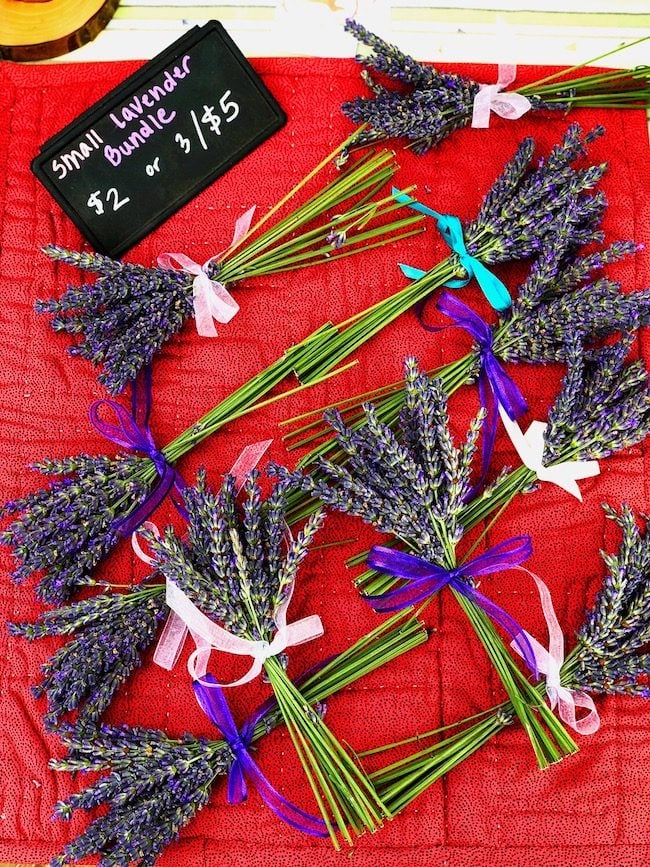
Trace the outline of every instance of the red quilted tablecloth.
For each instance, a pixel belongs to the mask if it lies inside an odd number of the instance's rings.
[[[607,865],[625,867],[650,863],[650,702],[613,698],[599,702],[603,725],[574,758],[539,773],[524,734],[513,726],[374,836],[363,837],[351,853],[334,854],[326,842],[304,837],[278,822],[253,792],[244,806],[228,807],[223,786],[217,786],[210,803],[159,863],[195,867],[331,867],[348,863],[363,867],[445,864],[454,867],[485,865]],[[83,243],[76,229],[31,174],[28,165],[41,143],[136,68],[134,63],[42,67],[0,66],[0,232],[1,342],[0,501],[18,496],[41,483],[25,466],[37,457],[112,450],[88,424],[88,403],[103,395],[88,364],[66,357],[67,337],[53,334],[31,308],[36,298],[58,294],[77,273],[51,264],[36,251],[49,242],[76,248]],[[301,273],[252,282],[235,290],[242,311],[215,341],[199,339],[189,325],[164,350],[155,369],[154,433],[163,445],[287,347],[327,319],[338,321],[403,285],[396,261],[426,267],[447,254],[431,225],[426,234],[390,248]],[[131,251],[126,258],[149,265],[161,251],[182,250],[200,262],[227,244],[235,218],[253,203],[265,210],[351,131],[338,105],[362,89],[353,61],[259,60],[254,64],[289,115],[287,126]],[[442,593],[426,612],[434,633],[426,646],[329,701],[328,722],[356,750],[448,723],[500,700],[499,684],[452,598]],[[61,753],[55,737],[45,736],[40,716],[45,707],[28,692],[57,641],[30,644],[13,638],[0,628],[0,741],[4,760],[0,786],[0,862],[47,861],[85,822],[78,817],[70,826],[50,821],[52,803],[79,787],[83,781],[47,770],[49,756]],[[517,502],[490,533],[490,542],[528,531],[536,548],[532,567],[549,583],[562,624],[574,630],[604,571],[597,551],[618,542],[599,506],[603,500],[649,510],[650,443],[603,463],[601,476],[583,483],[584,505],[549,486]],[[276,423],[287,414],[399,378],[402,356],[414,352],[429,368],[467,351],[467,339],[453,331],[428,336],[408,314],[363,349],[358,368],[307,393],[234,423],[179,464],[186,478],[203,463],[214,479],[230,466],[245,442],[275,436],[271,457],[289,462]],[[550,119],[531,116],[512,124],[496,118],[489,130],[463,130],[424,159],[400,152],[400,185],[418,182],[421,201],[468,219],[522,136],[533,133],[542,152],[560,137],[568,121],[559,115]],[[361,525],[335,517],[328,522],[321,541],[356,538],[342,547],[317,550],[308,560],[291,610],[322,615],[326,636],[293,652],[290,672],[297,673],[320,658],[347,646],[377,621],[355,592],[343,561],[372,537]],[[587,127],[603,120],[609,132],[592,147],[593,158],[610,160],[611,169],[603,183],[610,204],[605,221],[607,237],[650,242],[648,138],[643,112],[583,112],[573,115]],[[110,710],[109,719],[210,736],[210,725],[195,704],[183,664],[170,674],[154,667],[149,657]],[[257,757],[271,780],[300,804],[311,807],[287,733],[277,731],[262,741]],[[530,630],[544,638],[533,587],[516,574],[490,578],[489,592]],[[512,372],[528,398],[532,417],[545,418],[562,371],[519,367]],[[39,611],[29,586],[15,587],[8,578],[12,558],[2,551],[1,619],[32,619]],[[645,252],[610,269],[630,290],[650,284],[650,256]],[[102,570],[126,584],[146,570],[124,543]],[[261,681],[230,696],[239,720],[268,693]],[[478,400],[469,388],[454,398],[452,409],[459,431]],[[498,273],[514,288],[524,268],[504,267]],[[515,459],[502,438],[496,455],[500,464]],[[463,299],[482,309],[479,290],[469,286]],[[493,80],[494,69],[469,69],[483,80]],[[642,334],[638,350],[650,361],[650,345]],[[172,517],[171,508],[162,507],[158,524]],[[522,70],[521,80],[538,77],[539,70]]]

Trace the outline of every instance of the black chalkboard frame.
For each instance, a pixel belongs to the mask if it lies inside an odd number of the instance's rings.
[[[267,139],[287,122],[286,114],[255,72],[220,22],[213,20],[202,26],[195,27],[139,69],[42,145],[40,152],[31,162],[32,171],[96,250],[112,257],[119,257],[173,214]],[[155,211],[149,219],[138,222],[127,236],[118,243],[107,242],[94,228],[92,223],[70,200],[63,189],[56,184],[43,168],[59,152],[78,140],[91,127],[125,101],[133,91],[141,88],[203,40],[215,37],[220,40],[239,68],[267,105],[272,116],[269,123],[250,137],[197,183],[192,184],[174,195],[165,206]]]

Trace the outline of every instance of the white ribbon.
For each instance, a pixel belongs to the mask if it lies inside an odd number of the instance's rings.
[[[506,119],[517,119],[531,109],[531,103],[525,96],[516,92],[501,93],[505,88],[515,80],[517,68],[515,64],[498,64],[498,80],[496,84],[482,84],[474,99],[471,126],[475,128],[488,128],[490,121],[490,113],[493,112]]]
[[[582,502],[582,496],[576,480],[593,477],[600,473],[599,463],[595,460],[585,461],[570,461],[546,467],[542,461],[544,449],[544,435],[547,425],[539,421],[533,421],[524,435],[517,422],[510,419],[503,407],[499,404],[499,413],[503,424],[515,449],[524,465],[536,473],[539,480],[555,484]]]
[[[546,676],[546,691],[552,711],[557,707],[560,718],[577,733],[584,735],[592,734],[598,730],[600,723],[598,712],[591,697],[582,691],[570,689],[561,685],[561,669],[564,659],[564,637],[552,603],[550,592],[544,582],[536,575],[523,567],[519,567],[533,578],[538,588],[543,611],[549,634],[549,650],[545,648],[525,630],[523,630],[533,649],[539,671]],[[580,720],[576,719],[576,707],[586,708],[590,712]],[[518,643],[513,641],[510,646],[521,655]]]
[[[240,242],[248,232],[255,208],[254,206],[236,220],[232,243],[224,250],[200,265],[189,257],[181,253],[162,253],[157,260],[159,267],[173,270],[178,268],[193,277],[193,305],[196,328],[199,335],[205,337],[214,337],[218,335],[214,322],[226,324],[235,316],[239,309],[239,305],[221,282],[209,278],[208,269],[210,265],[221,260],[225,254]]]
[[[319,615],[311,615],[287,625],[286,620],[288,606],[291,600],[291,591],[277,609],[274,618],[278,630],[271,642],[250,640],[234,635],[216,624],[200,611],[183,592],[172,582],[168,580],[166,598],[168,606],[186,623],[197,645],[188,662],[188,671],[194,680],[203,678],[206,672],[208,659],[213,649],[236,655],[250,656],[253,661],[248,671],[238,680],[228,683],[214,683],[202,681],[204,686],[235,687],[249,682],[260,674],[265,660],[292,646],[296,646],[322,636],[324,632]]]

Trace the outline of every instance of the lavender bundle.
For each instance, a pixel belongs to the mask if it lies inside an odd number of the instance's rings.
[[[374,594],[368,599],[377,610],[387,611],[433,598],[433,594],[447,584],[476,632],[497,671],[532,744],[541,768],[576,750],[575,745],[551,711],[541,704],[498,634],[492,617],[514,636],[522,630],[502,609],[475,591],[474,578],[519,564],[530,554],[528,539],[514,539],[482,556],[490,560],[490,568],[472,570],[472,562],[458,561],[457,548],[466,530],[463,520],[466,499],[471,495],[472,461],[484,411],[471,423],[466,442],[456,449],[450,435],[446,395],[440,381],[420,374],[416,362],[410,358],[405,365],[405,399],[399,422],[399,435],[379,421],[372,405],[366,406],[366,424],[354,431],[346,427],[334,410],[327,416],[348,459],[344,466],[320,459],[320,479],[274,468],[279,477],[299,484],[310,496],[343,513],[361,517],[363,521],[396,538],[414,558],[376,546],[370,555],[392,575],[401,574],[410,579],[394,592]],[[400,573],[401,561],[407,559],[408,569]]]
[[[66,758],[51,760],[51,766],[58,771],[78,772],[109,771],[92,785],[55,806],[55,817],[68,821],[76,810],[89,810],[103,804],[108,807],[107,812],[93,819],[87,829],[65,846],[63,854],[53,859],[51,867],[57,867],[98,854],[103,867],[133,863],[143,867],[154,864],[158,855],[177,838],[180,831],[208,801],[213,787],[231,773],[235,757],[232,748],[225,739],[210,740],[189,735],[173,739],[161,731],[128,726],[64,726],[58,732],[68,750]],[[381,625],[303,680],[299,689],[307,708],[312,706],[314,718],[320,718],[325,710],[324,702],[338,691],[425,641],[427,633],[414,617],[397,615]],[[255,742],[283,720],[276,703],[268,702],[242,729],[250,742]]]
[[[52,315],[52,329],[84,337],[68,351],[72,355],[82,357],[103,368],[97,379],[113,394],[121,393],[193,313],[196,282],[199,278],[227,286],[252,278],[298,269],[367,250],[412,235],[421,216],[385,219],[401,207],[393,195],[378,194],[398,169],[392,154],[386,151],[363,159],[336,178],[263,233],[261,227],[309,181],[323,169],[339,151],[340,147],[317,167],[228,250],[198,270],[175,270],[170,267],[150,267],[117,261],[95,253],[78,253],[49,244],[42,251],[55,262],[62,262],[98,275],[96,282],[71,287],[58,299],[36,302],[36,311]],[[238,308],[231,301],[229,318]]]
[[[571,461],[599,460],[640,443],[650,434],[650,382],[643,361],[628,361],[627,356],[635,335],[631,333],[621,337],[616,344],[593,350],[584,347],[580,334],[571,334],[566,339],[565,353],[568,369],[559,394],[548,416],[548,422],[544,435],[543,465],[552,466]],[[495,514],[499,515],[517,495],[534,491],[539,483],[536,471],[523,464],[510,472],[505,467],[492,485],[463,505],[457,520],[466,532]],[[394,580],[371,569],[360,575],[356,582],[368,594],[383,593],[393,585]]]
[[[158,488],[165,472],[190,450],[229,422],[278,397],[263,398],[289,374],[296,373],[304,388],[324,380],[351,353],[405,311],[452,278],[467,276],[458,254],[454,253],[409,286],[337,327],[326,323],[226,398],[164,448],[139,456],[100,457],[43,462],[35,467],[47,473],[62,473],[66,477],[49,488],[8,503],[4,512],[20,515],[0,538],[13,547],[20,564],[13,577],[19,581],[42,569],[45,573],[37,590],[42,599],[58,604],[79,586],[91,582],[91,571],[118,538],[117,527],[130,526],[129,519]],[[479,262],[491,263],[537,255],[546,238],[555,237],[560,219],[564,236],[576,247],[600,237],[597,229],[604,209],[603,193],[586,194],[601,178],[606,166],[573,167],[588,142],[603,131],[597,130],[584,136],[578,125],[569,128],[562,142],[532,172],[528,170],[534,147],[532,140],[525,140],[486,196],[478,215],[465,232],[467,252]],[[89,494],[86,500],[66,496],[70,486]],[[60,526],[65,512],[65,527]]]
[[[66,715],[77,711],[76,724],[83,726],[96,722],[109,705],[114,695],[142,662],[142,656],[155,639],[160,624],[167,614],[164,583],[147,583],[127,593],[103,593],[42,614],[36,623],[10,623],[8,628],[12,635],[34,640],[48,636],[72,637],[42,666],[43,679],[31,690],[35,698],[46,695],[48,706],[44,719],[47,730],[57,729]]]
[[[286,482],[275,486],[264,507],[255,471],[248,476],[242,513],[238,515],[234,478],[228,475],[217,495],[207,488],[204,475],[200,475],[195,486],[186,492],[189,529],[187,545],[169,527],[160,538],[149,535],[152,554],[162,575],[188,596],[201,612],[219,623],[233,635],[252,641],[272,642],[280,623],[276,624],[277,613],[289,600],[299,567],[324,516],[322,511],[315,513],[283,553]],[[379,827],[386,812],[366,778],[286,674],[286,659],[272,654],[262,663],[334,845],[338,832],[351,844],[350,828],[356,833]]]
[[[650,698],[650,657],[648,653],[650,638],[650,539],[646,523],[642,532],[631,509],[625,505],[617,512],[605,504],[605,513],[622,529],[622,540],[617,554],[600,553],[608,570],[594,602],[577,634],[576,644],[560,666],[560,682],[563,687],[596,695],[625,695]],[[433,744],[370,775],[392,812],[401,811],[419,794],[463,761],[515,720],[513,705],[504,704],[457,724],[460,731],[436,740]],[[400,746],[438,736],[439,730],[400,741]],[[362,756],[380,753],[398,744],[375,748]],[[535,687],[541,702],[545,696],[545,682]]]
[[[353,20],[348,20],[344,28],[372,51],[355,59],[365,67],[362,76],[373,95],[367,98],[358,97],[342,105],[343,113],[354,122],[364,125],[352,142],[351,147],[403,137],[415,153],[423,154],[472,121],[474,101],[481,87],[479,83],[466,76],[444,72],[420,63],[370,32]],[[647,108],[650,103],[650,66],[644,66],[629,70],[616,70],[570,78],[571,74],[628,46],[621,46],[587,62],[548,76],[530,84],[517,87],[516,92],[529,99],[531,111],[556,110],[566,112],[575,107]],[[398,89],[392,90],[373,80],[367,68],[372,68],[398,84]]]
[[[650,308],[650,289],[624,294],[619,283],[593,273],[635,251],[634,242],[618,241],[603,249],[579,256],[574,255],[569,238],[563,235],[561,230],[545,240],[539,256],[533,263],[510,308],[501,313],[496,324],[492,326],[485,346],[475,343],[470,352],[462,358],[428,373],[442,380],[447,394],[451,395],[459,388],[476,380],[481,370],[483,353],[489,350],[499,362],[543,364],[566,361],[566,334],[580,332],[584,340],[590,344],[616,333],[626,333],[637,324],[648,324]],[[299,460],[299,467],[308,467],[320,456],[339,461],[343,455],[322,415],[325,410],[334,407],[339,410],[347,425],[355,428],[364,423],[363,404],[371,400],[380,419],[391,426],[396,424],[404,397],[403,384],[402,380],[370,392],[347,398],[329,407],[322,407],[281,423],[290,424],[318,415],[315,419],[295,428],[283,437],[289,449],[300,447],[319,439],[323,440]],[[465,309],[465,319],[473,312]],[[299,500],[293,506],[299,510]]]

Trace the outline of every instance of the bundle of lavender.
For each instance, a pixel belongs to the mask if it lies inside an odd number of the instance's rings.
[[[350,147],[403,137],[415,153],[422,154],[474,120],[473,126],[487,126],[490,108],[514,120],[526,111],[559,110],[565,112],[577,107],[602,108],[646,108],[650,106],[650,66],[577,76],[571,75],[630,46],[621,46],[586,62],[519,87],[514,92],[500,93],[513,79],[485,87],[467,76],[444,72],[420,63],[370,32],[353,20],[347,20],[345,29],[370,49],[371,53],[356,58],[358,62],[379,72],[398,84],[398,90],[392,90],[374,81],[366,68],[361,75],[374,95],[368,98],[358,97],[343,104],[342,110],[352,121],[363,125]],[[476,117],[475,100],[482,90],[485,95],[487,117]],[[649,38],[645,37],[629,45],[635,45]]]
[[[50,766],[59,771],[75,772],[109,771],[86,789],[55,805],[55,817],[68,821],[76,810],[89,810],[101,805],[109,809],[92,820],[88,828],[69,844],[50,864],[57,867],[98,854],[102,865],[153,865],[159,854],[176,839],[180,831],[209,800],[213,786],[228,777],[229,803],[237,803],[247,798],[243,773],[258,790],[267,805],[290,824],[309,828],[311,833],[327,834],[326,827],[287,801],[272,785],[254,761],[248,748],[283,720],[276,702],[268,701],[238,730],[225,705],[223,737],[213,740],[186,735],[172,739],[162,731],[126,726],[95,725],[62,726],[58,732],[69,752],[65,758],[52,760]],[[352,646],[300,680],[300,693],[306,710],[313,707],[311,724],[315,726],[325,711],[324,702],[340,690],[425,641],[427,632],[413,616],[395,615]],[[225,701],[219,689],[207,687],[221,701]]]
[[[376,611],[393,611],[430,600],[441,589],[447,585],[467,616],[500,677],[515,710],[531,742],[541,768],[575,751],[576,745],[552,712],[544,705],[502,641],[493,620],[513,636],[531,671],[538,672],[530,643],[521,640],[522,628],[501,608],[475,588],[476,577],[517,567],[533,553],[528,537],[510,539],[472,559],[459,560],[457,550],[466,530],[463,520],[466,499],[471,495],[472,461],[484,411],[471,423],[466,442],[456,449],[450,434],[446,395],[440,381],[420,374],[415,360],[406,361],[405,401],[400,416],[400,437],[378,420],[373,406],[366,406],[366,425],[354,431],[347,429],[335,411],[327,417],[337,432],[338,442],[349,458],[344,467],[321,459],[319,480],[275,466],[273,472],[283,480],[299,484],[310,496],[343,513],[358,516],[365,522],[394,537],[408,550],[407,554],[390,547],[374,546],[368,561],[380,571],[396,576],[400,586],[365,596]]]
[[[450,395],[463,385],[482,379],[482,399],[495,405],[498,398],[504,399],[504,385],[508,379],[500,363],[520,363],[544,364],[566,361],[566,334],[579,332],[589,344],[619,332],[626,333],[637,324],[648,324],[650,311],[650,289],[624,294],[621,284],[592,273],[636,251],[634,242],[617,241],[606,248],[575,256],[569,239],[561,231],[545,240],[539,256],[533,263],[510,308],[500,314],[497,323],[491,326],[460,301],[448,295],[441,296],[437,305],[451,320],[450,325],[465,329],[475,341],[471,351],[461,358],[429,373],[443,382],[446,393]],[[298,461],[298,467],[308,467],[320,456],[336,461],[344,457],[323,417],[324,410],[337,408],[348,426],[355,428],[364,423],[363,405],[371,400],[381,421],[392,426],[396,424],[404,398],[403,380],[301,415],[280,424],[293,424],[317,416],[283,436],[289,450],[322,440]]]
[[[576,645],[564,659],[561,639],[561,651],[549,667],[546,680],[535,687],[541,702],[546,696],[553,705],[558,704],[565,718],[571,718],[578,731],[588,735],[598,728],[598,720],[589,695],[625,695],[650,698],[650,657],[648,653],[650,638],[650,537],[646,526],[640,531],[633,511],[624,505],[619,513],[605,504],[605,513],[622,528],[622,541],[617,553],[610,555],[601,552],[607,570],[602,586],[577,635]],[[400,746],[438,736],[452,728],[459,728],[458,732],[438,738],[433,744],[370,775],[386,803],[393,812],[401,811],[419,794],[463,761],[515,720],[514,706],[506,703],[455,725],[401,741]],[[575,705],[593,709],[585,716],[575,721]],[[398,746],[394,744],[377,748],[361,755],[368,756]]]
[[[456,246],[463,245],[465,252],[455,253],[401,291],[337,326],[326,323],[218,404],[203,417],[164,448],[157,449],[145,420],[127,437],[112,437],[119,444],[143,453],[142,457],[123,451],[114,458],[86,456],[38,462],[34,468],[47,475],[65,476],[48,488],[6,504],[4,512],[20,515],[0,538],[13,547],[19,562],[13,579],[20,582],[35,572],[44,571],[36,592],[43,600],[59,604],[79,586],[92,583],[91,571],[121,535],[131,531],[144,521],[174,484],[173,466],[183,455],[227,423],[266,403],[265,396],[288,375],[294,372],[305,387],[320,382],[363,343],[451,278],[467,278],[469,271],[485,276],[482,264],[536,256],[546,239],[555,236],[559,228],[575,247],[600,237],[597,229],[604,209],[603,193],[586,194],[599,180],[606,168],[602,164],[577,169],[573,164],[600,129],[586,135],[575,125],[569,128],[561,143],[533,171],[528,171],[534,148],[532,139],[524,142],[486,196],[478,215],[463,235],[454,234]],[[123,408],[109,401],[115,412]],[[132,416],[148,416],[133,409]]]
[[[253,209],[238,221],[232,245],[200,266],[182,254],[171,253],[159,258],[158,268],[113,260],[100,254],[75,252],[51,245],[42,250],[50,258],[99,275],[95,282],[69,287],[60,299],[36,302],[36,311],[52,315],[52,329],[84,337],[79,343],[69,349],[71,355],[82,357],[103,368],[98,378],[111,394],[120,393],[153,358],[156,353],[194,314],[200,335],[216,336],[213,320],[228,323],[239,307],[225,287],[244,280],[302,268],[367,250],[415,234],[421,215],[385,219],[402,208],[394,194],[382,195],[380,191],[398,170],[392,153],[385,151],[364,158],[342,173],[269,228],[262,230],[272,217],[294,198],[303,187],[328,166],[344,145],[324,160],[252,227],[248,227]]]
[[[245,485],[245,499],[240,515],[237,510],[235,481],[228,475],[217,495],[206,486],[204,477],[199,477],[196,486],[186,492],[189,529],[187,545],[171,527],[160,537],[148,534],[153,557],[166,582],[168,598],[170,583],[213,621],[218,621],[229,634],[250,643],[249,655],[263,666],[330,835],[335,843],[337,831],[351,843],[348,825],[358,834],[365,829],[376,830],[386,813],[375,792],[319,716],[315,714],[285,671],[286,659],[278,655],[287,647],[317,636],[308,632],[291,640],[286,615],[299,567],[324,516],[324,511],[316,512],[284,552],[286,482],[277,484],[264,505],[257,482],[258,472],[252,471]],[[282,646],[276,649],[276,636]]]

